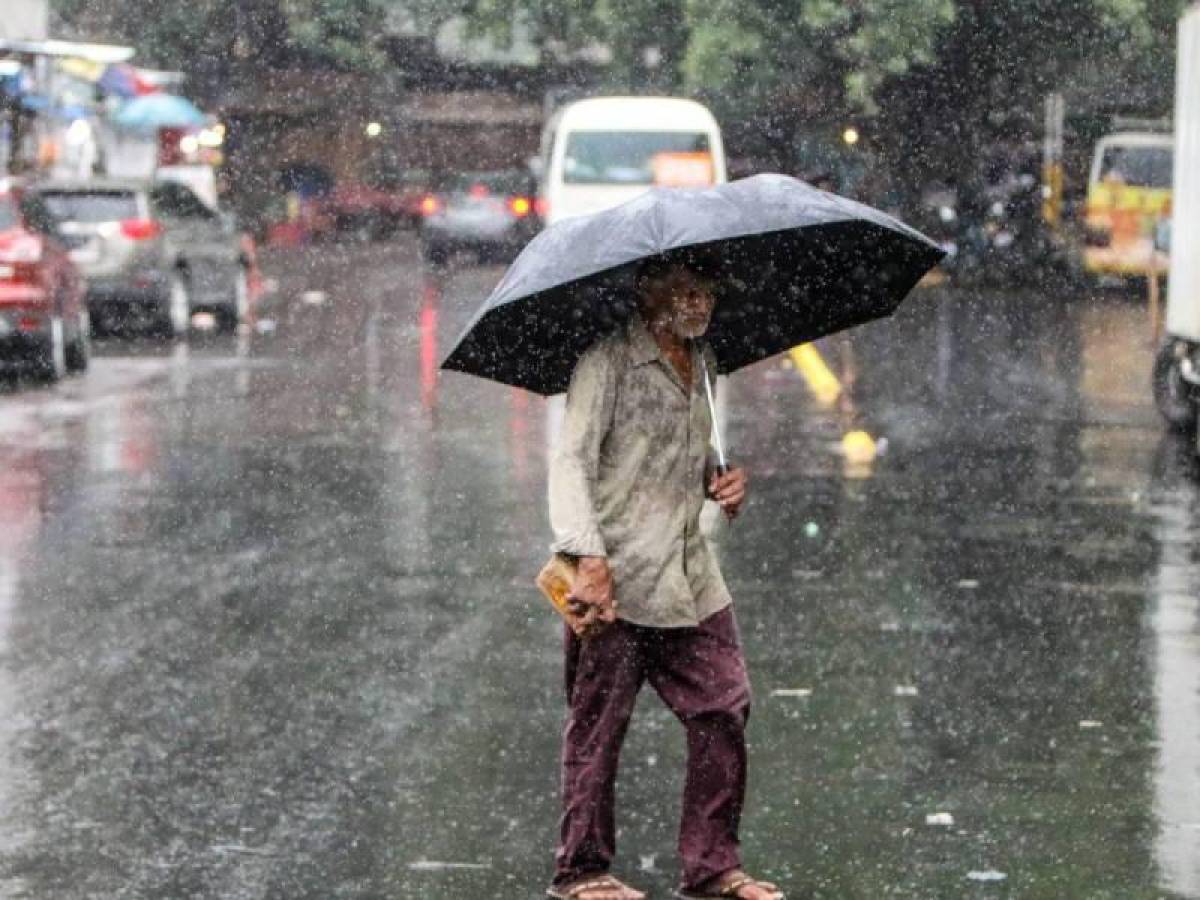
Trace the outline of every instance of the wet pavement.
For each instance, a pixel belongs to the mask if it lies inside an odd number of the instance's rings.
[[[266,264],[280,287],[268,310],[275,332],[194,340],[190,347],[108,340],[87,375],[54,388],[8,385],[0,399],[0,898],[507,898],[539,896],[549,875],[557,813],[556,751],[563,711],[558,626],[531,584],[548,542],[543,483],[555,404],[434,367],[501,270],[468,266],[431,280],[406,242],[276,252]],[[740,620],[755,692],[749,804],[743,834],[748,867],[785,884],[791,897],[1200,898],[1200,475],[1186,443],[1164,433],[1150,404],[1148,318],[1136,298],[920,289],[898,317],[820,346],[836,373],[854,376],[856,404],[821,406],[785,358],[737,374],[724,386],[726,443],[753,480],[744,517],[714,532]],[[678,875],[673,855],[683,752],[682,732],[650,692],[644,694],[623,755],[619,873],[665,898]],[[887,447],[871,464],[848,460],[840,439],[860,427]]]

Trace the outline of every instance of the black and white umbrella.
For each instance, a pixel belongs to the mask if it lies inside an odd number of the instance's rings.
[[[728,373],[805,342],[891,314],[921,277],[940,260],[944,252],[926,236],[882,212],[783,175],[761,175],[705,189],[658,188],[616,208],[554,224],[529,243],[476,314],[441,366],[549,395],[565,391],[577,360],[595,341],[625,321],[634,309],[633,280],[641,261],[656,257],[688,259],[716,273],[717,302],[706,340],[715,353],[720,373]]]

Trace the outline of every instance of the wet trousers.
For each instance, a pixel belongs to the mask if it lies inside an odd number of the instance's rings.
[[[733,609],[729,606],[691,628],[655,628],[619,621],[585,642],[565,630],[565,675],[569,712],[562,741],[562,814],[554,880],[557,885],[609,869],[615,854],[614,796],[619,754],[639,689],[647,680],[686,729],[687,765],[678,846],[683,868],[683,885],[690,888],[741,864],[738,831],[746,785],[746,754],[744,731],[750,708],[750,690]]]

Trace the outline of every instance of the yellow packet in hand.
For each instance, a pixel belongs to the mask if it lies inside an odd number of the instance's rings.
[[[577,563],[562,554],[554,554],[542,568],[535,579],[535,583],[554,608],[563,618],[576,634],[580,634],[581,626],[580,617],[571,612],[569,606],[568,597],[573,589],[577,573]]]

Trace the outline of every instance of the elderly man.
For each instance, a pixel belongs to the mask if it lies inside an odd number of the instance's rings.
[[[639,309],[626,326],[588,350],[576,366],[567,396],[564,425],[550,471],[550,511],[556,551],[578,559],[578,576],[571,600],[586,629],[583,639],[566,629],[565,669],[569,714],[563,737],[562,768],[563,814],[551,897],[575,900],[639,900],[645,896],[608,873],[615,854],[614,790],[620,749],[639,690],[647,680],[686,728],[688,760],[678,845],[684,871],[679,897],[731,897],[743,900],[782,900],[778,888],[742,873],[738,835],[746,778],[745,730],[751,696],[730,596],[698,521],[705,498],[715,500],[730,519],[737,515],[746,494],[746,475],[738,467],[720,474],[708,444],[713,424],[705,397],[701,365],[716,373],[713,354],[698,341],[707,330],[714,304],[713,284],[695,268],[656,259],[643,264],[637,279]]]

